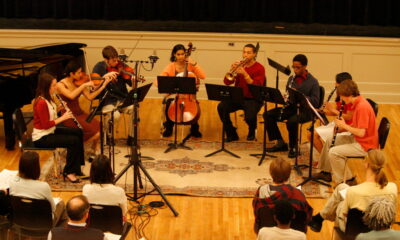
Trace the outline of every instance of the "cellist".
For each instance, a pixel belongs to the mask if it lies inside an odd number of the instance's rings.
[[[166,66],[160,75],[163,76],[168,76],[172,77],[184,72],[186,63],[187,63],[187,71],[193,74],[196,79],[196,84],[198,87],[200,80],[205,79],[206,76],[204,72],[197,62],[193,60],[190,56],[187,56],[187,51],[184,45],[178,44],[173,47],[170,59],[171,63]],[[166,107],[165,105],[166,113],[165,111],[166,120],[163,124],[165,129],[164,128],[163,137],[168,137],[172,136],[174,123],[168,116],[168,110],[171,103],[174,99],[168,99],[165,101]],[[193,137],[197,138],[201,138],[203,136],[199,130],[199,125],[197,121],[196,121],[191,124],[190,132]]]

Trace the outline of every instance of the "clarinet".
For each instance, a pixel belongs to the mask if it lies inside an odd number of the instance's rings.
[[[326,123],[328,123],[329,122],[324,112],[323,111],[324,107],[325,108],[327,102],[329,102],[331,98],[335,92],[337,88],[338,87],[335,87],[328,96],[327,100],[321,107],[319,110],[321,116]]]
[[[57,94],[55,94],[55,95],[60,102],[63,107],[66,111],[70,111],[70,110],[66,104],[65,105],[61,97]],[[73,114],[72,115],[72,119],[77,126],[81,129],[83,129],[82,125],[80,124]]]
[[[288,88],[291,88],[292,87],[295,76],[294,75],[288,87],[286,87],[286,91],[284,97],[285,101],[281,109],[279,119],[278,117],[278,121],[282,121],[282,119],[283,113],[285,109],[289,104],[289,97]]]
[[[338,128],[339,130],[338,126],[335,126],[334,132],[331,145],[330,147],[332,148],[335,144],[336,137],[338,132]],[[338,119],[340,119],[343,113],[345,103],[343,102],[341,102],[341,105],[339,114]]]

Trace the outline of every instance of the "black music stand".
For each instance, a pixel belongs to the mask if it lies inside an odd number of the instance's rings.
[[[178,214],[166,197],[163,193],[160,187],[157,185],[143,165],[141,159],[140,148],[138,142],[138,128],[139,118],[138,116],[139,102],[143,100],[149,89],[152,84],[148,84],[139,88],[133,87],[127,98],[121,106],[122,107],[126,106],[133,105],[132,128],[133,126],[133,139],[132,143],[130,147],[131,151],[130,159],[128,165],[124,167],[120,173],[115,177],[114,182],[115,183],[127,172],[129,168],[133,166],[133,197],[128,198],[129,200],[136,201],[140,198],[156,190],[176,217]],[[137,189],[138,191],[138,182],[140,188],[143,189],[140,173],[140,169],[155,188],[148,193],[145,193],[138,197]]]
[[[242,88],[222,85],[210,84],[205,84],[208,97],[209,100],[221,101],[225,101],[242,102],[244,98],[243,97],[243,92]],[[225,148],[225,125],[223,122],[222,130],[222,134],[221,149],[218,150],[206,155],[205,157],[209,157],[222,151],[227,153],[233,156],[234,157],[239,158],[241,157],[233,153],[226,149]]]
[[[306,96],[302,93],[293,88],[288,87],[289,100],[290,104],[296,104],[296,113],[298,126],[297,131],[298,137],[297,136],[296,148],[296,152],[295,163],[293,167],[300,176],[302,176],[301,168],[305,168],[309,167],[308,165],[304,164],[298,164],[299,146],[299,142],[298,138],[300,137],[298,133],[299,133],[300,115],[300,108],[304,110],[304,109],[308,109],[307,100]]]
[[[178,98],[178,94],[196,94],[197,89],[194,77],[177,77],[161,76],[157,76],[158,86],[158,92],[161,93],[172,94],[176,94],[175,99],[175,103],[177,103]],[[173,150],[180,149],[192,150],[192,148],[185,146],[185,142],[177,143],[177,128],[179,123],[178,118],[178,105],[179,104],[175,104],[175,117],[174,142],[169,144],[169,147],[163,153],[167,153]],[[183,111],[184,105],[182,105],[181,118],[181,122],[183,122]]]
[[[312,168],[313,158],[313,154],[314,132],[314,128],[315,122],[317,118],[322,122],[320,123],[327,124],[324,121],[323,117],[319,114],[318,110],[314,108],[307,98],[305,98],[306,102],[305,106],[308,108],[312,110],[313,117],[312,118],[311,133],[310,152],[309,169],[309,173],[308,177],[303,177],[304,181],[299,184],[298,186],[301,186],[305,184],[310,181],[313,181],[319,184],[329,187],[330,185],[319,180],[318,178],[312,177]]]
[[[279,89],[267,87],[256,85],[249,84],[248,86],[254,98],[261,101],[264,101],[264,112],[267,112],[267,106],[266,102],[269,102],[277,104],[284,104],[284,100],[282,95]],[[256,157],[261,156],[260,160],[258,165],[260,166],[266,156],[274,158],[276,158],[276,156],[268,154],[267,155],[266,138],[266,129],[265,124],[264,122],[263,137],[263,152],[260,154],[249,154],[252,156]]]
[[[142,102],[147,94],[149,90],[152,85],[152,83],[148,84],[137,88],[135,92],[135,88],[130,91],[125,99],[122,103],[122,104],[117,107],[118,110],[120,110],[135,104],[134,102],[136,98],[138,103]],[[135,134],[132,134],[134,139],[131,143],[131,145],[137,143],[138,133],[133,133]],[[154,158],[146,156],[141,156],[141,158],[145,159],[154,160]],[[124,157],[130,158],[129,157],[131,156],[129,154]],[[132,120],[134,120],[133,117]]]
[[[277,62],[269,58],[267,58],[268,62],[269,65],[277,70],[276,73],[276,89],[279,89],[279,72],[280,72],[287,75],[288,76],[290,75],[291,71],[289,67],[290,66],[285,67],[280,64]],[[277,107],[277,104],[275,104],[275,107]]]

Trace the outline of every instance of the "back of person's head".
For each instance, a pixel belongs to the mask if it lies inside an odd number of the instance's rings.
[[[274,215],[275,219],[281,224],[283,225],[287,225],[290,224],[290,223],[294,217],[294,213],[295,214],[293,206],[286,200],[279,200],[275,202]]]
[[[350,73],[346,72],[342,72],[337,74],[335,80],[337,81],[335,82],[339,84],[345,80],[352,80],[352,77]]]
[[[343,81],[342,81],[338,87],[337,88],[337,93],[339,96],[343,96],[347,97],[351,96],[355,97],[360,95],[359,90],[357,85],[353,80],[347,79]]]
[[[291,171],[291,166],[289,162],[282,158],[278,157],[273,160],[270,165],[269,171],[274,183],[283,183],[287,181],[289,179]]]
[[[293,62],[299,62],[302,64],[300,65],[307,66],[308,62],[308,61],[307,57],[303,54],[298,54],[293,58]]]
[[[93,161],[92,160],[90,171],[90,179],[91,183],[104,184],[108,184],[113,183],[114,179],[114,175],[112,171],[111,166],[110,160],[106,156],[102,155],[97,155]]]
[[[22,154],[19,161],[19,175],[21,178],[28,179],[36,180],[39,179],[40,175],[40,168],[39,157],[38,153],[29,151],[22,153]]]
[[[102,51],[103,58],[108,59],[108,60],[113,58],[117,58],[118,57],[118,53],[116,49],[112,46],[108,45],[109,46],[104,47]]]
[[[48,73],[44,72],[39,75],[38,82],[36,90],[36,99],[34,103],[35,105],[38,97],[42,97],[46,99],[47,101],[51,101],[50,90],[51,85],[55,77]]]
[[[378,231],[381,230],[389,229],[391,225],[395,220],[396,212],[396,207],[394,202],[385,197],[377,197],[372,199],[364,213],[363,220],[364,222],[370,229]]]
[[[66,205],[66,209],[68,217],[73,221],[74,221],[87,220],[85,219],[84,219],[89,210],[90,206],[90,205],[86,196],[82,195],[78,195],[73,197],[69,200],[68,201]]]
[[[388,180],[386,175],[383,170],[383,168],[385,164],[385,158],[384,153],[380,150],[376,149],[368,150],[368,154],[366,160],[370,169],[375,175],[375,180],[380,186],[380,188],[384,188],[388,183]]]

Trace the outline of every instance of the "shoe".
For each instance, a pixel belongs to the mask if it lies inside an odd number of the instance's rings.
[[[63,179],[65,183],[66,178],[69,182],[74,183],[80,183],[80,179],[78,178],[74,179],[76,180],[71,180],[68,176],[68,174],[64,173],[63,174]]]
[[[163,135],[163,137],[168,137],[172,136],[173,130],[172,128],[168,128],[168,127],[164,130]]]
[[[253,130],[249,130],[249,132],[247,136],[247,141],[254,141],[256,139],[255,136],[255,131]]]
[[[317,221],[315,218],[317,217],[313,216],[311,220],[308,224],[308,225],[311,229],[312,231],[316,232],[320,232],[322,227],[322,223],[321,221]]]
[[[95,159],[96,155],[93,153],[89,155],[88,158],[88,162],[90,163]]]
[[[127,145],[129,146],[132,146],[133,144],[133,137],[128,135],[127,141]]]
[[[237,134],[236,135],[230,136],[228,136],[225,140],[225,142],[230,142],[239,140],[239,138]]]
[[[331,173],[322,171],[318,173],[312,176],[312,177],[316,179],[320,179],[326,182],[332,182],[332,178]]]
[[[290,148],[289,152],[288,153],[288,157],[290,158],[294,158],[299,155],[298,154],[298,153],[296,149],[297,148]]]
[[[356,177],[352,177],[351,179],[346,180],[346,184],[350,186],[354,186],[358,184],[357,183]]]
[[[193,131],[192,133],[191,131],[191,136],[195,138],[201,138],[202,136],[201,132],[199,131]]]
[[[265,149],[268,151],[266,152],[275,152],[284,151],[288,151],[288,145],[285,143],[278,143],[273,146],[273,147]]]

